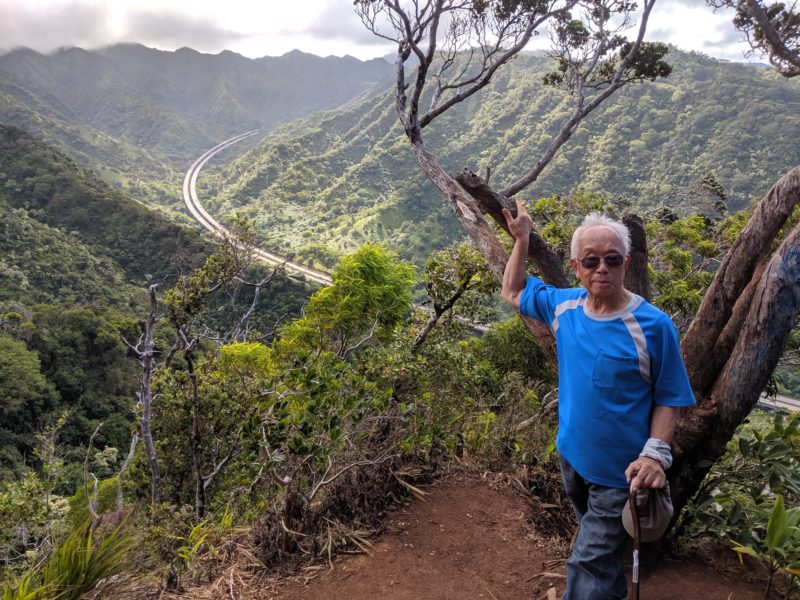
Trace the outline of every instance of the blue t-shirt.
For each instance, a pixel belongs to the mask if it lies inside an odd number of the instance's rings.
[[[559,452],[581,476],[592,482],[609,487],[628,488],[624,471],[638,456],[649,436],[652,406],[691,406],[695,402],[680,353],[676,328],[667,315],[635,294],[627,306],[616,314],[600,315],[589,312],[585,305],[589,293],[583,288],[557,289],[534,277],[528,277],[520,302],[520,313],[549,325],[556,338],[559,369],[559,429],[556,443]]]

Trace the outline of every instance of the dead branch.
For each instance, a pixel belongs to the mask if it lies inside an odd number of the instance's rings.
[[[89,471],[89,462],[94,439],[103,425],[102,421],[96,428],[90,437],[84,459],[83,468],[84,490],[88,509],[92,517],[94,523],[99,517],[97,512],[98,490],[98,485],[97,478],[92,474],[94,481],[94,494],[90,496],[88,483]]]
[[[334,463],[332,456],[328,455],[328,465],[323,475],[316,483],[313,487],[306,501],[310,504],[316,496],[319,491],[325,486],[331,483],[348,471],[356,467],[363,466],[375,466],[397,456],[398,455],[387,452],[378,459],[357,461],[344,466],[333,475],[329,477],[328,476],[333,467]]]
[[[536,180],[558,151],[574,134],[582,120],[586,117],[623,85],[639,79],[629,73],[632,62],[638,55],[645,34],[650,13],[656,0],[645,0],[637,38],[621,61],[614,73],[604,84],[604,88],[590,101],[586,102],[586,89],[599,59],[605,51],[604,45],[597,46],[588,67],[582,69],[584,61],[580,61],[581,66],[575,69],[571,88],[571,92],[575,98],[575,106],[571,115],[563,124],[543,155],[531,170],[512,184],[499,191],[501,195],[509,198],[527,187]]]
[[[138,433],[134,433],[132,436],[129,451],[120,469],[118,477],[117,494],[117,512],[122,511],[123,507],[123,482],[125,473],[134,455],[137,443],[139,438]]]

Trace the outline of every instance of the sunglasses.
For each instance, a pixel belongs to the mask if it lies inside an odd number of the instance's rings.
[[[624,256],[617,254],[609,254],[604,257],[592,256],[586,257],[578,260],[585,269],[593,269],[598,267],[601,261],[609,268],[613,268],[620,267],[624,262]]]

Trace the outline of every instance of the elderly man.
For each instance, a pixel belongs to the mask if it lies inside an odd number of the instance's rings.
[[[660,488],[666,484],[665,470],[671,463],[670,443],[681,408],[695,403],[679,351],[677,333],[668,316],[622,285],[629,261],[630,238],[626,226],[597,213],[588,215],[572,236],[570,264],[583,288],[557,289],[525,273],[529,235],[534,223],[518,201],[516,218],[504,209],[504,214],[515,243],[503,277],[502,297],[525,315],[548,324],[556,338],[559,369],[559,428],[557,440],[565,489],[572,502],[580,527],[567,567],[567,588],[562,600],[617,600],[628,596],[622,556],[626,537],[620,517],[631,489]]]

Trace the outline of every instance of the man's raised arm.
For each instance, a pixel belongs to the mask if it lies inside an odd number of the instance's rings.
[[[528,254],[529,236],[534,224],[531,218],[524,208],[521,202],[516,200],[517,216],[513,217],[507,209],[502,209],[511,234],[516,241],[505,269],[503,277],[501,294],[504,299],[519,311],[520,299],[526,283],[526,259]]]

